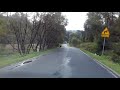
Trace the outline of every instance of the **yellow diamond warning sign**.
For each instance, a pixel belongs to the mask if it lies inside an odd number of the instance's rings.
[[[110,33],[107,27],[102,31],[101,36],[102,37],[109,37],[110,35]]]

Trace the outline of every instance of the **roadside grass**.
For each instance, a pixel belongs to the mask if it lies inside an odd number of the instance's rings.
[[[120,74],[120,64],[118,63],[116,63],[112,61],[112,57],[114,54],[112,50],[107,50],[103,53],[105,54],[101,56],[95,54],[96,48],[96,43],[92,42],[83,42],[85,43],[81,43],[80,46],[79,44],[77,48],[81,48],[79,49],[81,50],[91,57],[92,58],[99,61],[100,62],[104,64],[110,68],[115,71],[119,74]]]
[[[11,64],[17,63],[21,61],[23,61],[27,59],[32,58],[36,56],[39,56],[40,54],[40,56],[48,53],[56,49],[54,48],[52,49],[50,49],[38,52],[29,52],[31,53],[23,56],[22,57],[19,53],[15,53],[7,55],[0,55],[0,68],[7,66]]]
[[[83,48],[80,48],[80,50],[81,50],[87,54],[94,59],[99,61],[107,66],[115,71],[119,74],[120,74],[120,64],[116,63],[115,63],[111,60],[111,56],[102,55],[104,56],[95,55],[95,54],[88,51]]]

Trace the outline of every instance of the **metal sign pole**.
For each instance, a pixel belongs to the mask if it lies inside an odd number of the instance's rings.
[[[104,52],[105,40],[105,36],[104,39],[103,45],[102,56]]]
[[[108,28],[109,30],[110,25],[109,21],[109,17],[107,17],[106,22],[106,27],[103,31],[101,35],[101,37],[104,37],[103,47],[102,52],[102,56],[104,53],[105,42],[105,38],[108,37],[108,39],[110,34]]]

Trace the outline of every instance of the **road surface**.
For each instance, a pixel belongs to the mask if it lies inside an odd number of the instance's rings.
[[[66,45],[68,44],[62,44],[64,45],[60,48],[55,49],[54,51],[45,55],[41,56],[37,58],[31,62],[25,63],[24,64],[20,62],[20,63],[5,67],[1,69],[0,70],[0,78],[115,78],[115,76],[110,72],[106,69],[102,67],[102,66],[98,64],[93,60],[85,54],[79,49],[74,47],[70,47]]]

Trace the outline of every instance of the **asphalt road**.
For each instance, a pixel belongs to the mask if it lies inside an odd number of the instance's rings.
[[[37,58],[31,62],[25,64],[21,63],[22,62],[9,66],[5,67],[1,69],[0,70],[0,78],[115,78],[115,76],[108,70],[104,68],[89,57],[80,50],[76,48],[67,46],[66,44],[62,44],[64,45],[60,48],[58,48],[52,52],[48,54],[41,56]]]

